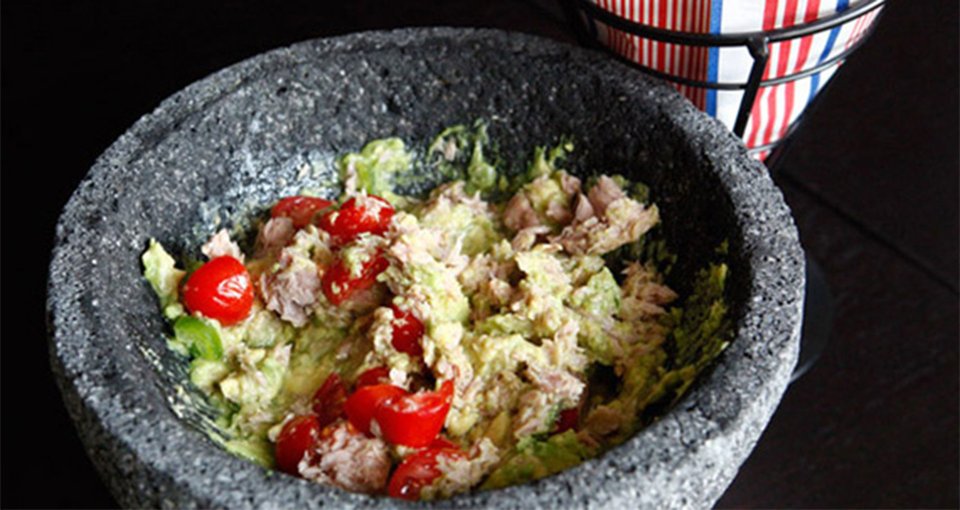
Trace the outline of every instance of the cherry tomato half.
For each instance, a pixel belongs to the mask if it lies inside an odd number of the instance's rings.
[[[423,352],[420,340],[424,333],[424,324],[410,312],[400,310],[399,308],[391,304],[390,308],[392,309],[394,316],[392,323],[392,345],[397,351],[406,353],[412,356],[421,356]]]
[[[205,263],[192,273],[183,286],[182,291],[183,303],[190,312],[198,312],[206,317],[217,320],[223,325],[232,325],[246,318],[252,306],[254,298],[250,275],[242,263],[232,256],[220,256]]]
[[[285,424],[277,438],[275,449],[276,468],[284,472],[295,475],[299,475],[298,465],[308,450],[314,446],[319,436],[321,427],[316,417],[311,415],[302,415],[294,418]]]
[[[302,228],[312,223],[315,216],[323,210],[333,205],[332,201],[317,197],[299,196],[291,196],[280,199],[271,210],[271,217],[290,217],[295,228]]]
[[[383,402],[394,397],[402,396],[408,393],[402,388],[388,384],[378,384],[359,388],[345,401],[344,410],[350,423],[358,430],[369,435],[371,422],[376,412]]]
[[[404,459],[394,472],[388,484],[388,496],[413,501],[419,500],[422,488],[434,482],[442,474],[437,466],[438,457],[457,458],[465,458],[466,454],[461,450],[454,448],[429,448],[414,453]]]
[[[376,277],[389,266],[389,262],[379,253],[374,255],[364,262],[359,276],[354,277],[342,259],[338,259],[325,271],[321,280],[321,287],[325,295],[331,304],[338,305],[345,301],[358,291],[372,287],[376,282]]]
[[[319,220],[319,226],[330,234],[335,241],[340,244],[347,244],[363,233],[378,235],[385,233],[395,211],[391,204],[383,198],[373,195],[368,195],[351,198],[344,202],[338,210],[325,213]]]
[[[561,433],[571,429],[575,429],[579,422],[579,412],[578,408],[569,408],[571,409],[566,409],[560,412],[557,419],[555,433]]]
[[[320,426],[324,427],[332,423],[344,415],[344,404],[347,398],[347,390],[338,374],[332,373],[326,380],[323,385],[319,388],[314,395],[312,408],[317,417]]]
[[[356,381],[356,387],[360,388],[365,386],[369,386],[381,384],[390,384],[389,369],[386,367],[375,367],[365,371],[359,375]]]
[[[453,393],[453,382],[448,380],[444,382],[439,391],[427,391],[411,394],[405,393],[383,401],[375,410],[374,417],[378,424],[383,438],[390,443],[413,447],[425,447],[435,440],[442,429],[452,401]]]

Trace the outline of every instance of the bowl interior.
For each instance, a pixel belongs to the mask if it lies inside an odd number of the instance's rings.
[[[198,257],[200,244],[221,226],[249,232],[251,223],[279,197],[307,189],[332,198],[341,192],[333,159],[375,138],[398,136],[415,149],[424,149],[445,126],[486,121],[503,171],[513,174],[525,169],[535,147],[554,144],[569,136],[576,149],[561,166],[582,177],[618,173],[648,184],[662,214],[665,240],[679,260],[668,282],[684,296],[695,271],[716,257],[715,250],[724,239],[737,243],[740,228],[728,197],[716,191],[722,187],[712,165],[675,125],[679,119],[656,103],[634,103],[608,81],[580,81],[571,79],[582,72],[566,59],[519,55],[505,66],[500,49],[479,47],[465,58],[452,58],[446,45],[437,42],[410,53],[399,49],[336,55],[333,62],[308,61],[280,69],[238,88],[172,129],[133,163],[144,181],[120,197],[111,233],[139,240],[141,250],[152,236],[176,253]],[[161,379],[158,388],[170,398],[177,398],[186,379],[183,361],[165,350],[157,332],[165,330],[158,313],[137,326],[135,338],[160,356],[159,371],[144,376]],[[137,250],[124,252],[124,277],[139,289],[135,309],[156,312],[156,302],[144,280],[137,281]],[[202,399],[191,398],[181,414],[195,425],[204,425]],[[734,276],[746,272],[734,246],[731,259]],[[743,296],[742,277],[732,279],[732,296]],[[735,299],[731,303],[734,318],[739,310]],[[429,190],[429,181],[418,187]]]
[[[742,318],[751,290],[752,270],[743,240],[743,226],[720,174],[720,162],[708,148],[719,139],[728,145],[727,134],[665,86],[580,50],[549,44],[530,44],[530,39],[480,31],[457,37],[369,36],[344,44],[325,42],[307,43],[259,57],[184,90],[141,121],[105,155],[71,201],[59,227],[58,240],[83,288],[75,296],[83,316],[74,327],[96,331],[91,343],[99,376],[109,381],[110,391],[123,392],[116,404],[132,417],[151,416],[157,423],[157,435],[141,436],[144,441],[164,442],[163,434],[175,434],[196,447],[194,454],[214,457],[228,469],[247,470],[207,438],[210,414],[187,381],[185,363],[165,348],[166,327],[153,294],[141,275],[140,256],[151,237],[161,241],[175,256],[195,252],[206,237],[221,227],[242,227],[279,197],[307,188],[332,196],[340,193],[333,158],[376,138],[396,136],[421,149],[445,126],[485,119],[504,169],[515,172],[526,166],[534,147],[571,137],[576,148],[562,166],[575,174],[619,173],[649,185],[662,216],[664,237],[679,259],[668,283],[684,294],[694,272],[715,256],[716,246],[729,240],[729,311],[735,322]],[[59,352],[68,380],[91,365]],[[108,425],[110,435],[141,434],[138,423]],[[82,240],[90,245],[75,251],[62,246]],[[741,149],[734,165],[749,165]],[[320,486],[297,490],[331,492]],[[152,500],[132,495],[126,502]]]

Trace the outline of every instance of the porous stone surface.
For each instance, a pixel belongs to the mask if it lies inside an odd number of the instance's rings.
[[[344,492],[268,471],[223,451],[204,432],[209,414],[187,383],[184,362],[165,348],[167,330],[149,286],[141,277],[140,256],[152,236],[180,254],[193,251],[203,238],[221,226],[230,226],[285,194],[312,187],[334,196],[333,158],[374,138],[396,135],[421,147],[444,126],[486,118],[503,161],[523,163],[534,146],[572,135],[577,147],[567,166],[579,174],[621,172],[649,184],[660,207],[669,244],[681,256],[671,277],[682,293],[692,271],[702,266],[722,240],[729,239],[729,299],[736,337],[717,363],[673,409],[621,446],[558,475],[526,485],[465,495],[422,507],[553,508],[699,508],[711,506],[723,492],[758,439],[785,390],[797,356],[804,283],[803,255],[790,212],[761,165],[749,159],[737,139],[666,86],[597,53],[530,36],[491,30],[432,28],[364,33],[306,42],[249,59],[185,88],[138,121],[101,156],[67,204],[57,228],[48,296],[51,361],[69,410],[90,455],[121,505],[132,507],[387,508],[412,506],[405,502]]]

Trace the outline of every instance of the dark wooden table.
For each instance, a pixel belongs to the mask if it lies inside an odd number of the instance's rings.
[[[790,388],[754,452],[718,506],[725,507],[958,507],[958,172],[957,2],[892,0],[872,40],[845,65],[812,110],[773,170],[797,219],[807,253],[822,265],[835,298],[835,320],[825,352],[813,368]],[[329,8],[314,0],[274,2],[87,1],[61,5],[37,2],[2,4],[2,164],[6,178],[4,218],[7,269],[2,357],[2,507],[113,507],[114,503],[85,456],[63,407],[48,367],[44,312],[46,271],[55,221],[60,209],[95,157],[134,121],[176,90],[218,69],[265,50],[304,39],[368,29],[416,25],[488,26],[530,32],[566,41],[574,40],[550,0],[400,1],[346,1]]]

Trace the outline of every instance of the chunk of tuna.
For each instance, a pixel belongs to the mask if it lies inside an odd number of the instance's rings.
[[[389,450],[385,442],[379,438],[366,436],[352,427],[348,422],[341,422],[323,430],[313,451],[308,453],[298,466],[298,470],[303,477],[317,482],[333,485],[351,491],[373,494],[385,490],[391,466]]]
[[[278,252],[292,240],[296,231],[293,225],[292,219],[288,217],[276,217],[267,221],[260,229],[256,243],[256,255],[258,258],[268,256]]]
[[[503,222],[509,228],[515,231],[519,231],[529,227],[534,227],[540,225],[541,223],[529,200],[523,192],[517,192],[511,199],[505,207],[503,214]]]
[[[604,175],[599,178],[597,182],[588,192],[588,197],[591,204],[598,215],[603,215],[609,205],[618,200],[626,197],[626,195],[618,184],[610,177]]]
[[[230,256],[243,262],[244,256],[237,244],[231,240],[229,233],[226,229],[221,229],[210,238],[201,248],[201,252],[210,259],[212,259],[223,256]]]

